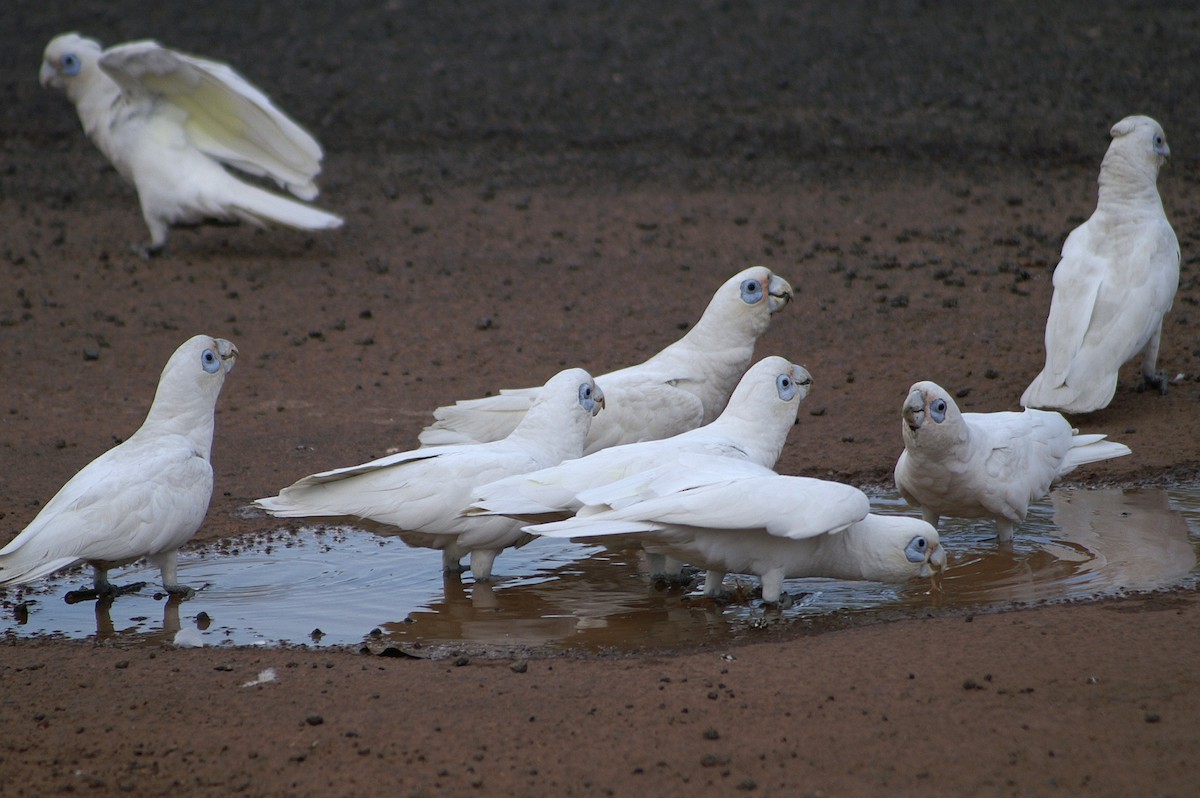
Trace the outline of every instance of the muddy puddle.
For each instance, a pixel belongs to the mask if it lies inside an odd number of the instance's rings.
[[[764,609],[752,596],[755,579],[743,577],[745,600],[721,605],[701,597],[697,590],[649,583],[640,553],[540,539],[498,558],[496,584],[476,584],[468,577],[443,578],[438,552],[407,547],[401,540],[353,528],[309,528],[258,535],[180,554],[180,579],[200,592],[187,602],[167,601],[154,586],[158,571],[143,565],[112,572],[117,584],[145,579],[151,586],[110,603],[66,604],[65,593],[88,584],[91,576],[79,570],[0,595],[0,636],[17,637],[121,638],[170,643],[179,633],[205,645],[257,645],[362,646],[424,655],[451,652],[455,646],[499,652],[556,649],[597,650],[682,647],[740,639],[773,625],[837,626],[879,616],[970,609],[986,610],[1047,601],[1075,600],[1194,583],[1200,547],[1200,488],[1061,490],[1034,507],[1010,548],[996,545],[990,522],[943,520],[942,541],[947,546],[949,568],[937,582],[915,582],[898,586],[816,579],[789,580],[784,587],[795,599],[789,609]],[[911,513],[893,494],[872,497],[876,513]]]

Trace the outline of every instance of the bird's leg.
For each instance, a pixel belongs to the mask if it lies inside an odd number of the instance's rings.
[[[703,594],[705,597],[718,598],[724,595],[723,584],[726,573],[711,569],[706,572]]]
[[[168,224],[163,220],[152,216],[143,209],[143,217],[151,235],[151,241],[147,244],[132,244],[132,251],[145,260],[150,260],[151,257],[162,253],[166,245],[168,230]]]
[[[781,598],[785,597],[783,589],[784,572],[779,569],[771,569],[760,576],[761,583],[762,597],[765,604],[772,605],[781,605]]]
[[[694,569],[690,572],[685,572],[684,565],[681,561],[661,553],[654,553],[646,552],[647,562],[652,582],[656,584],[690,586],[694,573]]]
[[[442,550],[442,569],[444,574],[454,575],[463,573],[468,569],[460,563],[461,554],[448,548]]]
[[[121,586],[114,585],[109,582],[107,576],[108,568],[93,564],[93,588],[70,591],[63,597],[67,604],[72,604],[88,600],[105,599],[111,600],[116,597],[137,591],[146,586],[146,582],[137,582]]]
[[[1159,351],[1161,335],[1161,322],[1159,328],[1148,342],[1143,350],[1141,370],[1143,382],[1139,389],[1143,390],[1148,386],[1157,388],[1161,395],[1166,395],[1168,387],[1168,375],[1161,371],[1156,371],[1157,359]]]
[[[928,509],[922,508],[922,519],[927,523],[928,523],[936,529],[940,520],[940,516],[939,514]]]
[[[470,569],[476,582],[485,582],[492,581],[492,568],[495,560],[499,553],[497,550],[473,549],[470,554]]]
[[[155,256],[160,255],[165,248],[165,245],[161,246],[155,246],[151,244],[143,244],[135,243],[130,245],[133,253],[139,256],[142,260],[149,261]]]
[[[1014,534],[1016,523],[1010,520],[1005,518],[997,518],[996,523],[997,542],[1004,544],[1011,544]]]
[[[149,557],[150,561],[159,568],[161,576],[163,587],[171,597],[185,600],[194,597],[196,592],[193,588],[179,583],[177,575],[177,550],[171,550]]]

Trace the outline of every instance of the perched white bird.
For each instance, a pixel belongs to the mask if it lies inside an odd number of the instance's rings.
[[[605,396],[588,373],[581,369],[566,369],[549,380],[519,425],[504,440],[487,443],[425,448],[391,455],[360,465],[323,472],[303,478],[273,497],[258,499],[254,504],[278,517],[341,517],[364,520],[388,527],[412,545],[442,550],[444,569],[458,572],[460,558],[470,553],[470,568],[477,581],[491,580],[492,565],[499,552],[524,538],[519,522],[499,517],[462,517],[477,485],[504,477],[540,469],[581,454],[591,420],[605,404]]]
[[[905,448],[896,465],[894,476],[898,490],[910,505],[921,508],[924,520],[936,526],[941,516],[995,519],[998,540],[1011,541],[1015,526],[1024,520],[1030,503],[1046,496],[1052,483],[1078,466],[1130,454],[1131,450],[1123,444],[1104,440],[1105,434],[1080,435],[1058,412],[1027,409],[1023,412],[961,413],[950,395],[935,383],[926,381],[913,384],[902,406],[902,432]]]
[[[1122,119],[1110,130],[1113,139],[1100,167],[1098,205],[1090,219],[1069,234],[1053,277],[1054,290],[1045,332],[1046,365],[1021,397],[1021,406],[1058,409],[1070,413],[1085,413],[1108,406],[1115,392],[1120,367],[1141,352],[1141,372],[1145,382],[1166,393],[1167,375],[1155,372],[1164,316],[1170,309],[1178,285],[1181,247],[1164,211],[1156,185],[1160,165],[1171,155],[1160,124],[1142,115]]]
[[[736,273],[718,289],[698,322],[686,335],[645,362],[595,378],[607,397],[606,412],[593,423],[584,454],[616,445],[669,437],[711,422],[721,413],[738,381],[751,363],[756,341],[767,329],[772,315],[783,309],[792,297],[792,289],[788,282],[761,265]],[[419,435],[423,446],[496,440],[508,434],[528,408],[537,389],[505,389],[495,396],[463,401],[434,410],[435,422]]]
[[[191,338],[176,350],[163,369],[152,405],[142,426],[128,439],[91,462],[67,482],[18,536],[0,550],[0,585],[26,583],[82,562],[93,567],[95,591],[75,592],[76,597],[110,597],[142,586],[115,587],[107,581],[107,571],[145,557],[160,569],[164,588],[172,594],[190,595],[192,591],[177,581],[177,550],[194,535],[205,517],[214,485],[210,461],[215,404],[227,373],[233,368],[238,352],[231,342],[202,335]]]
[[[770,468],[778,459],[790,428],[795,424],[799,406],[809,391],[811,378],[807,371],[779,356],[766,357],[750,368],[734,390],[723,413],[710,424],[669,438],[615,446],[553,467],[485,484],[475,490],[468,514],[501,515],[535,521],[551,520],[569,515],[582,506],[577,494],[673,462],[682,454],[694,453],[736,458]]]
[[[573,519],[525,527],[529,533],[554,537],[577,538],[620,536],[639,541],[650,554],[669,556],[707,569],[704,595],[719,595],[726,572],[759,575],[764,602],[780,603],[784,578],[813,577],[894,582],[930,575],[945,564],[945,555],[934,527],[915,518],[869,515],[869,501],[862,492],[851,486],[809,478],[784,476],[744,461],[690,455],[673,464],[580,494],[583,505]]]
[[[70,33],[55,37],[46,48],[39,74],[41,84],[64,90],[76,109],[86,134],[126,180],[135,186],[150,235],[150,244],[133,248],[145,257],[164,249],[169,225],[217,221],[243,221],[258,225],[274,223],[305,230],[337,228],[343,223],[340,217],[238,180],[224,166],[269,179],[303,200],[313,200],[318,192],[315,182],[323,155],[319,144],[257,89],[227,65],[176,52],[151,41],[132,42],[103,50],[98,42]]]

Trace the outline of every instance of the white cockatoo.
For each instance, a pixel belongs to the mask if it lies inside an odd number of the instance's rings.
[[[772,316],[784,308],[793,296],[790,284],[761,265],[738,272],[718,289],[697,324],[683,337],[643,363],[596,377],[607,398],[606,412],[593,423],[584,454],[617,445],[669,437],[711,422],[722,412],[735,386],[752,361],[756,340],[767,330]],[[496,396],[462,401],[434,410],[435,422],[419,435],[423,446],[494,440],[504,437],[527,410],[537,389],[504,389]]]
[[[895,466],[894,479],[901,496],[912,506],[921,508],[924,520],[936,526],[940,517],[993,518],[999,541],[1011,541],[1015,526],[1025,519],[1029,504],[1047,495],[1052,483],[1078,466],[1131,454],[1131,450],[1123,444],[1106,440],[1103,434],[1080,435],[1058,412],[1027,409],[1023,412],[961,413],[951,396],[935,383],[926,381],[913,384],[902,406],[902,433],[905,449]]]
[[[323,151],[311,136],[272,104],[267,96],[226,65],[173,51],[152,41],[132,42],[103,50],[97,42],[70,32],[54,38],[47,46],[39,74],[41,84],[64,90],[75,106],[86,135],[111,162],[119,174],[136,188],[151,241],[133,248],[145,257],[164,249],[169,226],[208,221],[243,221],[258,225],[274,223],[305,230],[337,228],[343,223],[338,216],[243,182],[228,171],[226,166],[273,181],[300,199],[313,200],[319,193],[314,181],[320,170]]]
[[[855,487],[822,480],[780,475],[758,465],[725,457],[683,456],[678,462],[579,494],[583,506],[572,519],[525,527],[529,533],[562,538],[608,538],[615,535],[638,541],[650,554],[674,558],[707,569],[704,595],[719,596],[725,573],[753,573],[761,579],[763,601],[772,604],[780,603],[784,578],[815,577],[892,582],[930,576],[945,565],[945,555],[934,527],[916,518],[869,515],[869,498]]]
[[[1156,182],[1160,166],[1171,154],[1160,124],[1142,115],[1122,119],[1110,130],[1113,138],[1100,168],[1098,205],[1092,216],[1067,237],[1053,280],[1054,290],[1045,332],[1046,365],[1020,398],[1022,407],[1054,408],[1069,413],[1084,413],[1107,407],[1115,393],[1120,367],[1138,354],[1142,355],[1141,372],[1145,382],[1166,393],[1167,375],[1156,371],[1164,315],[1170,310],[1179,281],[1180,247],[1175,233],[1164,212]]]
[[[806,369],[773,355],[758,362],[747,371],[734,390],[723,413],[710,424],[667,438],[611,447],[553,467],[480,485],[473,493],[468,514],[501,515],[535,521],[554,520],[574,513],[582,504],[577,494],[636,474],[669,464],[685,454],[705,454],[745,460],[763,467],[772,467],[781,453],[789,431],[796,422],[800,402],[807,396],[812,380]]]
[[[557,464],[565,458],[580,457],[591,420],[605,405],[605,395],[586,371],[575,368],[562,371],[548,381],[519,425],[502,441],[427,448],[390,455],[367,463],[311,475],[282,490],[278,496],[256,500],[255,505],[278,517],[336,517],[365,520],[405,539],[409,544],[442,550],[444,567],[448,572],[458,571],[461,558],[470,553],[470,569],[476,581],[490,581],[493,562],[500,551],[524,539],[519,522],[503,517],[465,517],[461,515],[479,484]]]
[[[189,339],[175,351],[163,369],[150,411],[140,428],[129,438],[91,462],[67,482],[21,533],[0,550],[0,586],[26,583],[79,563],[88,563],[94,571],[94,591],[75,591],[74,597],[110,597],[142,586],[115,587],[108,582],[107,571],[146,557],[160,569],[164,589],[175,595],[191,595],[192,591],[177,581],[177,550],[196,533],[206,514],[213,488],[213,472],[210,463],[215,404],[227,374],[233,367],[239,350],[227,340],[201,335]]]

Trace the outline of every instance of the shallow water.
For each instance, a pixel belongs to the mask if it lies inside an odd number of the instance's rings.
[[[113,573],[116,583],[146,580],[151,586],[110,603],[66,604],[66,591],[86,585],[91,576],[78,571],[0,594],[0,634],[10,637],[130,638],[171,642],[180,629],[193,630],[206,645],[348,645],[368,643],[375,652],[390,646],[417,655],[459,646],[496,649],[575,648],[587,650],[684,647],[745,637],[768,625],[838,625],[887,613],[999,607],[1152,590],[1196,581],[1200,541],[1200,486],[1169,489],[1058,490],[1034,507],[1009,548],[997,545],[990,522],[943,520],[942,541],[948,551],[948,569],[938,580],[895,585],[815,579],[789,580],[784,587],[796,600],[787,610],[767,609],[749,598],[755,579],[744,577],[746,601],[719,605],[683,588],[652,585],[642,570],[641,554],[542,538],[501,555],[495,568],[502,581],[490,585],[441,575],[439,553],[406,546],[401,540],[351,528],[275,532],[184,553],[180,559],[180,580],[202,590],[183,604],[156,595],[157,571],[144,565]],[[911,514],[909,508],[893,494],[872,497],[874,512]]]

